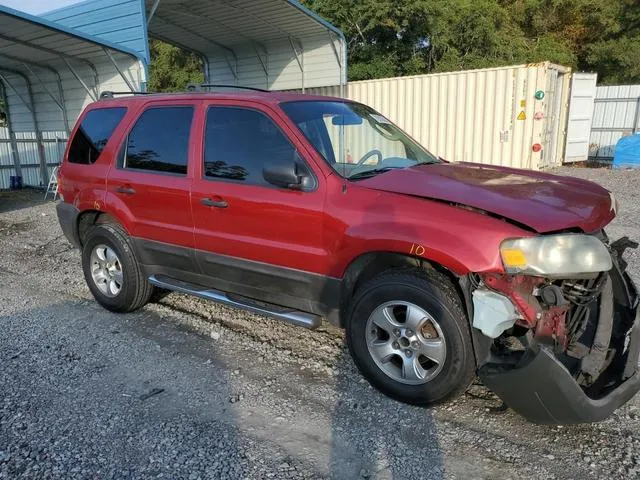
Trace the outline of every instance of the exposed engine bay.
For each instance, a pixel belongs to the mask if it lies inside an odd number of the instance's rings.
[[[638,297],[635,288],[625,272],[626,264],[622,259],[623,249],[635,246],[625,239],[610,245],[602,233],[603,240],[611,253],[613,267],[610,271],[581,275],[576,278],[559,279],[519,274],[475,274],[468,277],[473,305],[473,326],[491,339],[484,365],[480,362],[480,375],[485,382],[500,381],[499,372],[524,370],[537,357],[546,356],[547,367],[539,368],[540,372],[556,372],[557,387],[562,390],[567,382],[577,384],[589,401],[602,398],[636,373],[638,356],[638,340],[632,347],[631,333],[637,320]],[[532,419],[541,423],[564,421],[556,418],[539,394],[552,380],[544,378],[529,378],[530,385],[524,384],[540,402],[540,412],[548,413],[548,419],[540,416]],[[501,387],[490,386],[512,407],[509,397],[517,395],[503,386],[504,395],[500,395]],[[576,417],[566,423],[572,423],[586,420]],[[536,380],[545,387],[535,387]]]
[[[495,354],[504,355],[520,351],[533,341],[553,346],[555,354],[567,356],[566,366],[577,367],[570,359],[581,360],[577,382],[584,386],[589,386],[612,359],[612,351],[608,348],[613,327],[611,281],[607,273],[601,273],[596,278],[553,281],[520,275],[515,276],[485,275],[480,277],[478,288],[474,293],[474,311],[480,315],[485,304],[479,298],[487,289],[500,294],[514,304],[513,318],[506,322],[500,322],[502,326],[512,325],[497,336],[492,348]],[[601,309],[605,315],[599,315]]]

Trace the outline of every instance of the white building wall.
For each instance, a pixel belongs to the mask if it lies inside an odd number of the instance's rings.
[[[239,85],[274,90],[306,89],[327,85],[339,85],[341,80],[341,72],[336,67],[337,58],[327,39],[311,38],[302,40],[302,48],[294,41],[304,72],[302,72],[289,41],[266,44],[268,55],[264,55],[259,49],[264,65],[259,60],[255,49],[243,47],[234,49],[237,60],[229,53],[219,49],[215,49],[206,54],[209,64],[209,83]],[[237,80],[233,74],[231,68],[237,71]],[[267,67],[267,75],[264,67]]]

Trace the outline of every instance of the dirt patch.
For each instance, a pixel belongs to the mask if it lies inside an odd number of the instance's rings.
[[[44,195],[43,191],[32,189],[22,189],[24,190],[0,191],[0,213],[4,213],[17,210],[33,207],[48,202],[43,199]]]
[[[11,222],[0,219],[0,236],[8,236],[25,232],[31,228],[34,223],[33,221]]]

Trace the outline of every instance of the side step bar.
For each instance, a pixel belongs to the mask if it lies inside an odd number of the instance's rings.
[[[311,329],[318,328],[321,324],[322,320],[319,316],[282,307],[261,302],[257,303],[243,297],[235,296],[232,298],[226,293],[213,289],[181,281],[162,275],[151,275],[148,279],[151,284],[158,287],[169,290],[187,294],[229,306],[247,310],[259,314],[272,317],[299,326]]]

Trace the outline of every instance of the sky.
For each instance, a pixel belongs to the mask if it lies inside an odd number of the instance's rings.
[[[7,6],[11,8],[32,14],[37,14],[53,10],[65,6],[80,2],[81,0],[0,0],[0,5]]]

